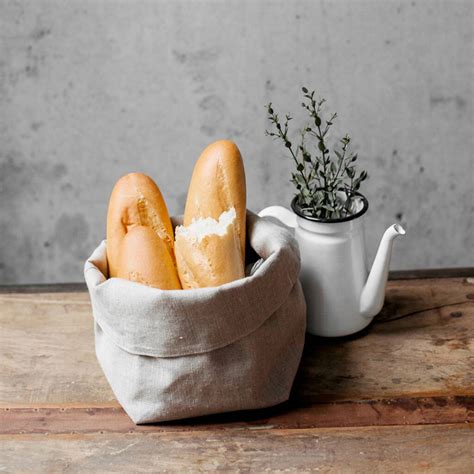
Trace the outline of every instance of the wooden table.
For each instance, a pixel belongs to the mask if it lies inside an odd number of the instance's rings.
[[[355,337],[329,340],[308,336],[302,364],[289,402],[271,409],[215,416],[179,422],[135,427],[117,403],[95,359],[91,310],[88,294],[80,286],[2,288],[0,299],[0,472],[116,472],[224,470],[260,472],[270,470],[308,472],[406,472],[429,471],[474,472],[472,434],[474,382],[473,375],[474,279],[470,270],[454,273],[402,274],[388,284],[385,308],[368,329]]]

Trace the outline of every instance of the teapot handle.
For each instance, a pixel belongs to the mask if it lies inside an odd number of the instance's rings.
[[[296,228],[296,215],[291,211],[284,207],[280,206],[270,206],[260,211],[258,214],[261,217],[269,216],[274,217],[281,221],[285,225],[292,228]]]

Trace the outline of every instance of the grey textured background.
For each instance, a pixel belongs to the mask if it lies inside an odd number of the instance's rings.
[[[207,144],[222,137],[235,140],[244,155],[247,176],[249,209],[258,210],[270,204],[288,205],[293,193],[289,175],[292,165],[281,146],[263,135],[267,126],[264,105],[271,100],[279,110],[300,114],[300,85],[316,88],[339,115],[339,132],[349,132],[370,178],[363,191],[371,202],[366,224],[369,254],[372,258],[384,228],[398,219],[407,224],[408,236],[397,241],[391,269],[474,265],[473,238],[473,1],[464,1],[242,1],[12,1],[0,0],[0,283],[82,281],[82,262],[104,236],[107,201],[113,184],[123,174],[132,171],[148,172],[159,184],[172,214],[182,212],[194,162]]]

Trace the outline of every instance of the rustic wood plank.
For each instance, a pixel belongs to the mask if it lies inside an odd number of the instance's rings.
[[[373,325],[361,336],[332,340],[308,336],[305,352],[292,397],[299,404],[345,400],[376,399],[409,397],[470,396],[474,394],[472,362],[472,336],[474,327],[474,284],[467,279],[438,279],[389,282],[385,308]],[[87,293],[49,294],[1,294],[0,300],[0,407],[110,407],[118,406],[94,356],[91,309]]]
[[[301,407],[289,402],[266,410],[244,411],[203,417],[173,422],[136,426],[121,408],[30,408],[0,409],[0,434],[35,434],[104,433],[159,432],[171,432],[205,430],[268,429],[278,429],[348,427],[427,424],[446,424],[474,422],[474,397],[436,397],[434,398],[409,398],[359,402],[324,403]]]
[[[389,282],[384,310],[378,316],[372,325],[360,334],[346,338],[328,339],[308,336],[302,365],[296,381],[294,395],[299,402],[392,398],[452,395],[474,395],[474,373],[472,364],[474,324],[474,284],[465,279],[430,279],[432,280],[395,281]]]
[[[474,277],[474,267],[454,267],[452,268],[437,268],[423,269],[401,270],[389,271],[389,280],[407,280],[418,279],[441,278],[465,278]],[[64,293],[77,292],[83,292],[87,291],[86,284],[81,282],[76,282],[72,283],[54,283],[38,284],[0,285],[0,294],[22,293],[53,293],[60,292]]]
[[[408,280],[419,279],[442,278],[467,278],[474,277],[474,267],[455,267],[451,268],[439,268],[423,269],[401,270],[389,271],[389,280]]]
[[[399,427],[395,429],[389,427],[322,429],[220,431],[208,432],[204,431],[173,433],[97,434],[0,436],[0,469],[5,471],[22,472],[153,472],[171,471],[176,472],[223,470],[249,472],[263,472],[271,470],[306,472],[424,472],[428,471],[466,473],[472,472],[473,466],[472,447],[473,433],[469,425],[456,425]]]
[[[49,283],[47,284],[31,284],[9,285],[0,285],[0,294],[9,294],[18,293],[22,294],[27,293],[58,293],[87,292],[87,287],[85,283]]]
[[[25,294],[0,295],[0,386],[0,406],[6,407],[23,406],[117,406],[117,402],[103,375],[95,357],[90,301],[87,293]]]

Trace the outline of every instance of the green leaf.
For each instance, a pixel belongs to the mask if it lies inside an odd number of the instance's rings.
[[[300,172],[304,170],[304,165],[300,163],[297,165],[297,170],[300,171]]]
[[[319,150],[324,153],[326,149],[323,141],[319,141],[318,146]]]
[[[305,94],[308,93],[308,89],[306,87],[302,87],[302,90]]]
[[[321,118],[317,115],[315,115],[314,120],[317,127],[319,127],[321,124]]]

